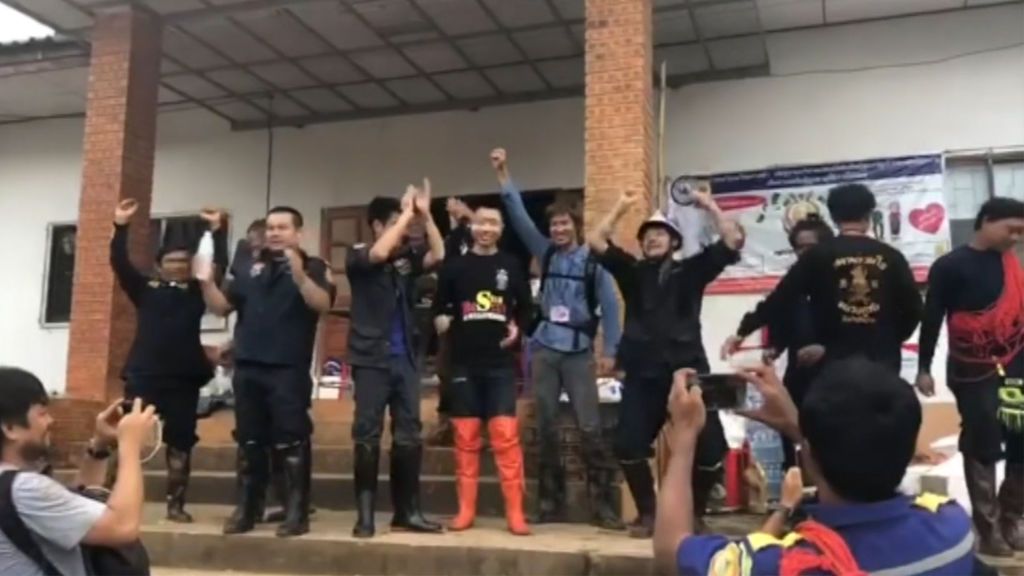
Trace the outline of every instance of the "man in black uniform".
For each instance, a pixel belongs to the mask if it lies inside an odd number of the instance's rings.
[[[206,308],[199,283],[192,276],[190,239],[181,238],[160,248],[157,255],[157,275],[153,277],[143,274],[131,262],[128,251],[128,225],[139,206],[135,200],[127,199],[120,202],[115,211],[113,236],[110,248],[110,261],[120,286],[137,310],[136,334],[124,370],[126,398],[141,397],[145,403],[155,405],[164,425],[163,439],[166,445],[167,481],[167,519],[174,522],[191,522],[192,518],[184,509],[190,474],[190,453],[197,440],[196,425],[199,391],[212,377],[213,371],[200,340],[201,320]],[[221,213],[204,209],[201,214],[215,237],[215,262],[219,271],[223,271],[226,260],[226,247],[221,229]]]
[[[652,446],[667,418],[666,408],[674,371],[687,367],[706,374],[709,368],[702,342],[700,316],[705,288],[729,265],[737,261],[744,236],[739,224],[727,219],[705,187],[693,193],[694,203],[712,216],[721,238],[696,256],[678,262],[672,256],[682,245],[681,233],[659,212],[643,223],[637,233],[644,256],[639,260],[610,242],[617,222],[640,197],[636,194],[623,194],[612,211],[590,237],[590,245],[602,265],[616,280],[626,305],[624,333],[619,347],[618,362],[626,373],[615,441],[615,450],[638,511],[638,517],[629,529],[632,537],[650,538],[653,532],[655,517],[654,481],[648,461],[653,454]],[[702,518],[711,491],[722,470],[722,460],[727,448],[720,420],[715,414],[709,418],[698,443],[694,474],[695,514]]]
[[[873,193],[863,184],[845,184],[830,189],[827,202],[831,218],[839,229],[839,236],[816,246],[797,261],[763,303],[765,315],[770,318],[788,314],[802,298],[809,300],[817,342],[825,348],[823,363],[859,355],[883,364],[898,373],[901,367],[902,344],[915,333],[922,311],[921,298],[908,262],[898,250],[868,235],[876,202]]]
[[[819,369],[819,363],[824,354],[824,348],[816,342],[811,310],[807,298],[796,300],[793,308],[775,317],[768,317],[765,313],[763,302],[758,304],[754,310],[744,315],[735,334],[727,339],[722,348],[722,360],[726,359],[738,351],[743,341],[752,333],[767,326],[770,349],[767,354],[773,359],[786,350],[787,354],[786,370],[783,381],[796,406],[800,407],[804,396]],[[798,257],[802,256],[815,246],[834,237],[833,231],[815,212],[793,225],[789,235],[789,243]],[[784,470],[796,465],[795,446],[787,437],[783,437]]]
[[[355,446],[354,470],[358,517],[353,536],[367,538],[375,535],[374,514],[381,438],[385,408],[389,409],[392,423],[391,480],[393,511],[392,528],[420,532],[440,532],[442,527],[422,516],[419,499],[419,480],[422,456],[420,409],[420,378],[413,341],[414,319],[413,303],[415,279],[444,258],[443,239],[431,216],[429,181],[425,180],[423,190],[410,186],[400,203],[392,198],[377,197],[368,206],[368,220],[374,236],[373,245],[358,244],[348,252],[346,268],[352,292],[351,321],[348,342],[348,361],[353,367],[356,400],[352,436]],[[429,253],[402,245],[410,227],[418,218],[425,224]]]
[[[267,449],[271,446],[283,463],[288,494],[285,503],[285,519],[276,532],[280,538],[308,533],[312,422],[308,413],[313,385],[309,373],[319,317],[330,309],[336,292],[326,262],[319,258],[309,256],[299,248],[303,219],[299,211],[289,207],[275,207],[268,212],[266,220],[266,246],[247,271],[235,278],[225,295],[211,278],[202,278],[203,293],[209,308],[216,313],[226,315],[236,309],[245,317],[236,334],[234,387],[236,398],[236,439],[245,454],[240,460],[244,467],[238,471],[240,478],[237,508],[223,528],[226,534],[249,532],[259,519],[267,482]]]
[[[524,484],[523,459],[516,416],[516,379],[512,349],[520,341],[520,327],[528,325],[531,318],[532,298],[522,264],[511,255],[497,250],[503,227],[501,212],[493,207],[481,207],[476,210],[472,224],[473,246],[463,257],[446,263],[440,274],[436,309],[438,334],[450,333],[452,372],[450,398],[451,420],[455,430],[455,454],[459,513],[449,526],[453,531],[466,530],[473,525],[475,518],[483,422],[487,423],[488,432],[502,487],[508,529],[514,535],[529,535],[529,530],[523,514]]]
[[[976,218],[974,239],[940,258],[931,267],[920,338],[919,374],[915,383],[924,396],[933,396],[936,388],[930,370],[942,321],[948,318],[949,354],[947,365],[947,384],[955,396],[963,425],[958,446],[964,457],[965,476],[982,553],[995,556],[1012,556],[1014,551],[1024,550],[1024,423],[1024,274],[1015,251],[1024,236],[1024,203],[1008,198],[994,198],[982,206]],[[1006,474],[997,496],[996,462],[1004,457],[1003,443],[1005,447]]]

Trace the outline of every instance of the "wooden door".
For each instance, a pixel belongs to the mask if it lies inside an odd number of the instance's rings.
[[[337,287],[338,294],[331,312],[326,321],[322,323],[319,352],[319,361],[321,365],[328,358],[344,359],[346,355],[351,293],[345,267],[348,250],[355,244],[371,242],[372,233],[366,221],[366,207],[348,207],[327,209],[323,210],[321,233],[321,253],[331,267]]]

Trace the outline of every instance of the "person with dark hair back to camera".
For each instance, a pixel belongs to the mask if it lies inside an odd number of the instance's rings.
[[[211,311],[224,316],[237,309],[244,319],[238,326],[234,348],[235,368],[233,383],[235,394],[236,440],[244,454],[239,460],[237,507],[224,526],[224,534],[236,534],[251,531],[263,512],[269,466],[267,459],[268,449],[273,449],[283,465],[287,493],[284,520],[276,531],[280,538],[308,533],[312,454],[310,442],[313,426],[309,413],[312,391],[310,368],[318,323],[321,316],[330,310],[335,296],[335,288],[326,261],[308,255],[300,248],[303,220],[301,213],[290,207],[274,207],[266,215],[266,245],[247,271],[240,272],[230,284],[226,296],[211,276],[200,277],[206,302]]]
[[[942,322],[948,319],[949,356],[947,363],[947,384],[956,399],[962,423],[959,444],[975,524],[982,554],[1007,557],[1024,549],[1024,403],[1024,273],[1015,251],[1024,237],[1024,203],[1010,198],[994,198],[985,203],[977,214],[973,240],[936,260],[931,269],[920,338],[919,374],[915,385],[924,396],[934,396],[935,388],[931,367]],[[1001,488],[996,485],[996,463],[1005,456],[1006,472]]]
[[[942,575],[959,576],[994,572],[978,562],[973,553],[974,536],[965,510],[949,498],[926,493],[916,497],[900,495],[897,491],[913,456],[922,420],[922,409],[911,387],[888,367],[860,357],[832,362],[812,384],[799,412],[771,366],[756,367],[743,374],[764,395],[763,407],[743,414],[773,427],[801,446],[804,471],[817,488],[817,503],[800,505],[800,473],[795,469],[788,473],[781,507],[768,518],[761,530],[736,541],[722,535],[696,535],[692,522],[694,498],[689,485],[698,436],[705,420],[705,408],[699,387],[688,388],[688,373],[677,372],[669,405],[673,425],[670,430],[671,455],[659,495],[654,545],[655,561],[662,573],[689,576],[713,574],[801,576],[811,574],[846,576],[873,574]],[[789,533],[787,526],[795,514],[808,518]]]
[[[378,196],[368,205],[367,218],[375,239],[371,245],[357,244],[348,251],[346,270],[351,287],[352,301],[347,361],[352,365],[355,390],[355,416],[352,428],[352,438],[355,445],[354,477],[358,516],[352,535],[362,538],[375,536],[374,519],[380,449],[385,409],[389,409],[393,431],[390,464],[393,515],[391,529],[421,532],[441,532],[442,526],[425,518],[420,508],[420,476],[422,456],[420,406],[420,377],[413,340],[413,305],[415,279],[444,259],[443,239],[430,213],[430,183],[425,178],[423,188],[409,186],[401,201]],[[428,251],[409,248],[405,242],[410,227],[417,219],[425,223]]]
[[[199,390],[213,377],[213,370],[200,340],[201,323],[206,307],[199,282],[193,278],[191,239],[182,238],[161,247],[157,255],[157,274],[151,277],[140,272],[131,262],[128,251],[128,223],[138,210],[138,202],[126,198],[116,207],[114,218],[114,233],[110,247],[110,261],[119,284],[137,310],[137,330],[123,371],[126,398],[142,397],[146,403],[155,405],[164,422],[163,439],[166,445],[167,485],[167,520],[188,524],[193,518],[184,510],[191,469],[191,451],[198,440],[196,431]],[[200,214],[214,236],[215,276],[222,274],[226,266],[226,246],[222,226],[222,215],[218,210],[204,209]]]
[[[738,261],[745,235],[738,223],[728,218],[714,200],[709,187],[705,185],[693,191],[694,204],[709,214],[721,238],[693,257],[678,261],[672,255],[682,247],[682,236],[673,223],[657,211],[636,231],[643,255],[640,260],[610,242],[615,225],[640,198],[639,193],[624,193],[612,210],[591,236],[590,245],[600,262],[615,278],[625,301],[626,311],[624,334],[619,348],[619,362],[626,373],[614,448],[639,514],[630,527],[631,537],[650,538],[655,520],[654,480],[648,460],[655,454],[652,447],[666,420],[665,406],[672,384],[673,370],[689,368],[707,374],[709,367],[702,341],[701,312],[705,288],[730,265]],[[711,491],[723,472],[722,460],[728,448],[721,423],[716,412],[700,438],[698,464],[690,480],[694,484],[697,504],[692,510],[699,522],[704,515]]]
[[[613,374],[617,347],[621,335],[618,302],[611,276],[600,266],[588,247],[581,244],[583,231],[582,218],[577,207],[557,201],[547,208],[549,238],[540,232],[527,212],[521,194],[509,174],[506,151],[499,148],[491,152],[491,162],[502,188],[502,199],[512,227],[540,265],[540,294],[536,324],[531,335],[531,375],[540,448],[538,505],[531,523],[563,522],[567,520],[565,475],[560,454],[560,394],[565,389],[581,436],[580,441],[591,508],[591,523],[604,529],[621,530],[625,528],[614,500],[613,486],[617,472],[614,458],[604,441],[596,378]],[[595,360],[595,344],[599,325],[603,327],[603,345],[601,359]]]
[[[763,301],[743,317],[735,335],[729,337],[723,345],[721,355],[723,360],[736,353],[744,340],[758,329],[768,326],[769,347],[768,356],[773,357],[787,351],[786,370],[783,381],[798,408],[811,381],[820,368],[819,363],[824,354],[824,348],[816,342],[812,314],[809,303],[805,297],[794,302],[793,307],[774,317],[767,317]],[[812,213],[794,225],[789,233],[789,243],[799,259],[816,245],[834,238],[833,230],[816,214]],[[786,468],[796,465],[795,445],[783,436],[784,464]]]
[[[144,499],[144,481],[140,455],[145,441],[150,438],[157,419],[154,406],[143,407],[142,400],[136,398],[129,414],[122,414],[121,401],[114,403],[97,416],[95,430],[82,459],[74,485],[79,488],[102,486],[106,478],[107,462],[112,450],[117,450],[117,473],[106,504],[77,494],[37,471],[39,463],[47,457],[50,447],[50,431],[54,421],[48,410],[49,397],[41,382],[33,375],[19,368],[0,367],[0,521],[0,574],[15,576],[50,576],[57,573],[67,576],[85,576],[88,572],[80,545],[116,547],[132,544],[139,538]],[[27,532],[29,542],[7,536],[19,524],[21,533]]]
[[[913,335],[920,321],[923,305],[911,268],[902,253],[885,243],[868,236],[876,200],[871,191],[863,184],[844,184],[829,190],[827,203],[831,218],[840,231],[836,238],[819,244],[798,259],[762,305],[766,318],[779,318],[789,313],[801,298],[809,299],[817,343],[824,347],[824,362],[861,355],[883,364],[898,374],[901,367],[902,344]]]

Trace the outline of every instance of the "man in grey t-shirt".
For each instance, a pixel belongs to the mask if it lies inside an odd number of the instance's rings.
[[[136,400],[131,413],[123,414],[119,403],[113,404],[97,417],[95,433],[80,467],[75,484],[79,486],[101,486],[106,474],[106,461],[114,444],[118,446],[118,467],[116,481],[106,504],[80,496],[46,476],[32,470],[32,464],[44,458],[49,448],[49,430],[53,422],[47,408],[48,394],[36,377],[20,369],[0,367],[0,474],[18,471],[11,486],[11,500],[21,521],[50,563],[65,576],[86,576],[80,545],[120,546],[137,540],[141,521],[143,490],[140,448],[157,420],[152,406],[143,410],[140,400]],[[0,532],[0,575],[44,576],[44,571],[16,547],[7,536]]]

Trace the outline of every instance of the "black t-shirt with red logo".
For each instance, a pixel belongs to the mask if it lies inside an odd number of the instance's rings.
[[[491,255],[482,255],[469,251],[462,257],[447,261],[440,272],[437,297],[435,303],[435,314],[451,316],[452,359],[454,364],[462,366],[501,366],[513,362],[511,347],[502,348],[499,343],[508,336],[508,324],[515,321],[521,335],[529,328],[532,302],[530,288],[521,263],[512,255],[502,252]]]

